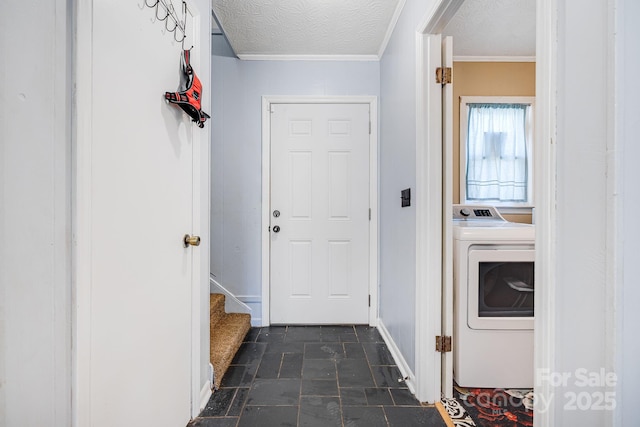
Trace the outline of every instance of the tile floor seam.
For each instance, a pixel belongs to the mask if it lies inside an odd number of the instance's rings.
[[[280,361],[278,368],[278,372],[276,376],[276,378],[280,378],[282,367],[283,362],[285,353],[284,352],[281,354]]]
[[[238,390],[237,387],[234,391],[233,396],[230,401],[230,403],[225,412],[224,411],[225,416],[228,416],[229,411],[231,410],[232,406],[237,394]]]
[[[256,367],[256,374],[254,374],[252,379],[249,385],[249,391],[248,391],[238,415],[235,427],[240,427],[240,422],[242,415],[245,411],[245,409],[248,405],[249,395],[250,390],[253,389],[257,373],[262,362],[262,359],[264,355],[264,351]],[[257,334],[255,338],[256,343],[258,338],[262,332],[262,329],[259,329]]]
[[[390,424],[387,414],[387,412],[383,406],[382,409],[385,421],[386,421],[387,426],[390,426]]]

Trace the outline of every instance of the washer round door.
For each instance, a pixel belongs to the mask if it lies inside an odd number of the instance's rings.
[[[529,246],[502,248],[494,246],[471,246],[468,255],[468,299],[467,314],[468,326],[473,329],[509,329],[524,330],[533,329],[534,311],[534,268],[535,252],[533,248]]]

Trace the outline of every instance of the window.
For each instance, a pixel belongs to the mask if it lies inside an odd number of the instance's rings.
[[[488,204],[503,207],[533,207],[532,188],[532,168],[533,114],[534,102],[532,97],[461,97],[460,122],[460,203]]]

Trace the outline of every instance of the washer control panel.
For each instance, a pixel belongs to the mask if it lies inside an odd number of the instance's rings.
[[[458,205],[453,205],[453,220],[478,220],[501,221],[506,221],[500,214],[495,207],[491,206]]]

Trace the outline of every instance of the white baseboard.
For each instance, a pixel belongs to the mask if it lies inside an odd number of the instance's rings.
[[[243,313],[252,314],[252,309],[248,305],[244,303],[233,294],[225,288],[212,277],[210,275],[210,293],[219,293],[225,295],[225,311],[229,313]]]
[[[403,356],[381,319],[378,319],[377,328],[386,344],[400,371],[403,377],[406,378],[405,383],[413,395],[416,391],[415,382],[415,376]]]
[[[251,325],[254,327],[258,327],[262,326],[262,320],[261,316],[262,310],[262,299],[260,295],[237,295],[237,297],[240,301],[248,306],[252,310],[251,315]]]
[[[212,394],[211,383],[208,379],[205,384],[203,386],[200,392],[200,399],[199,412],[203,412],[202,411],[206,406]]]

